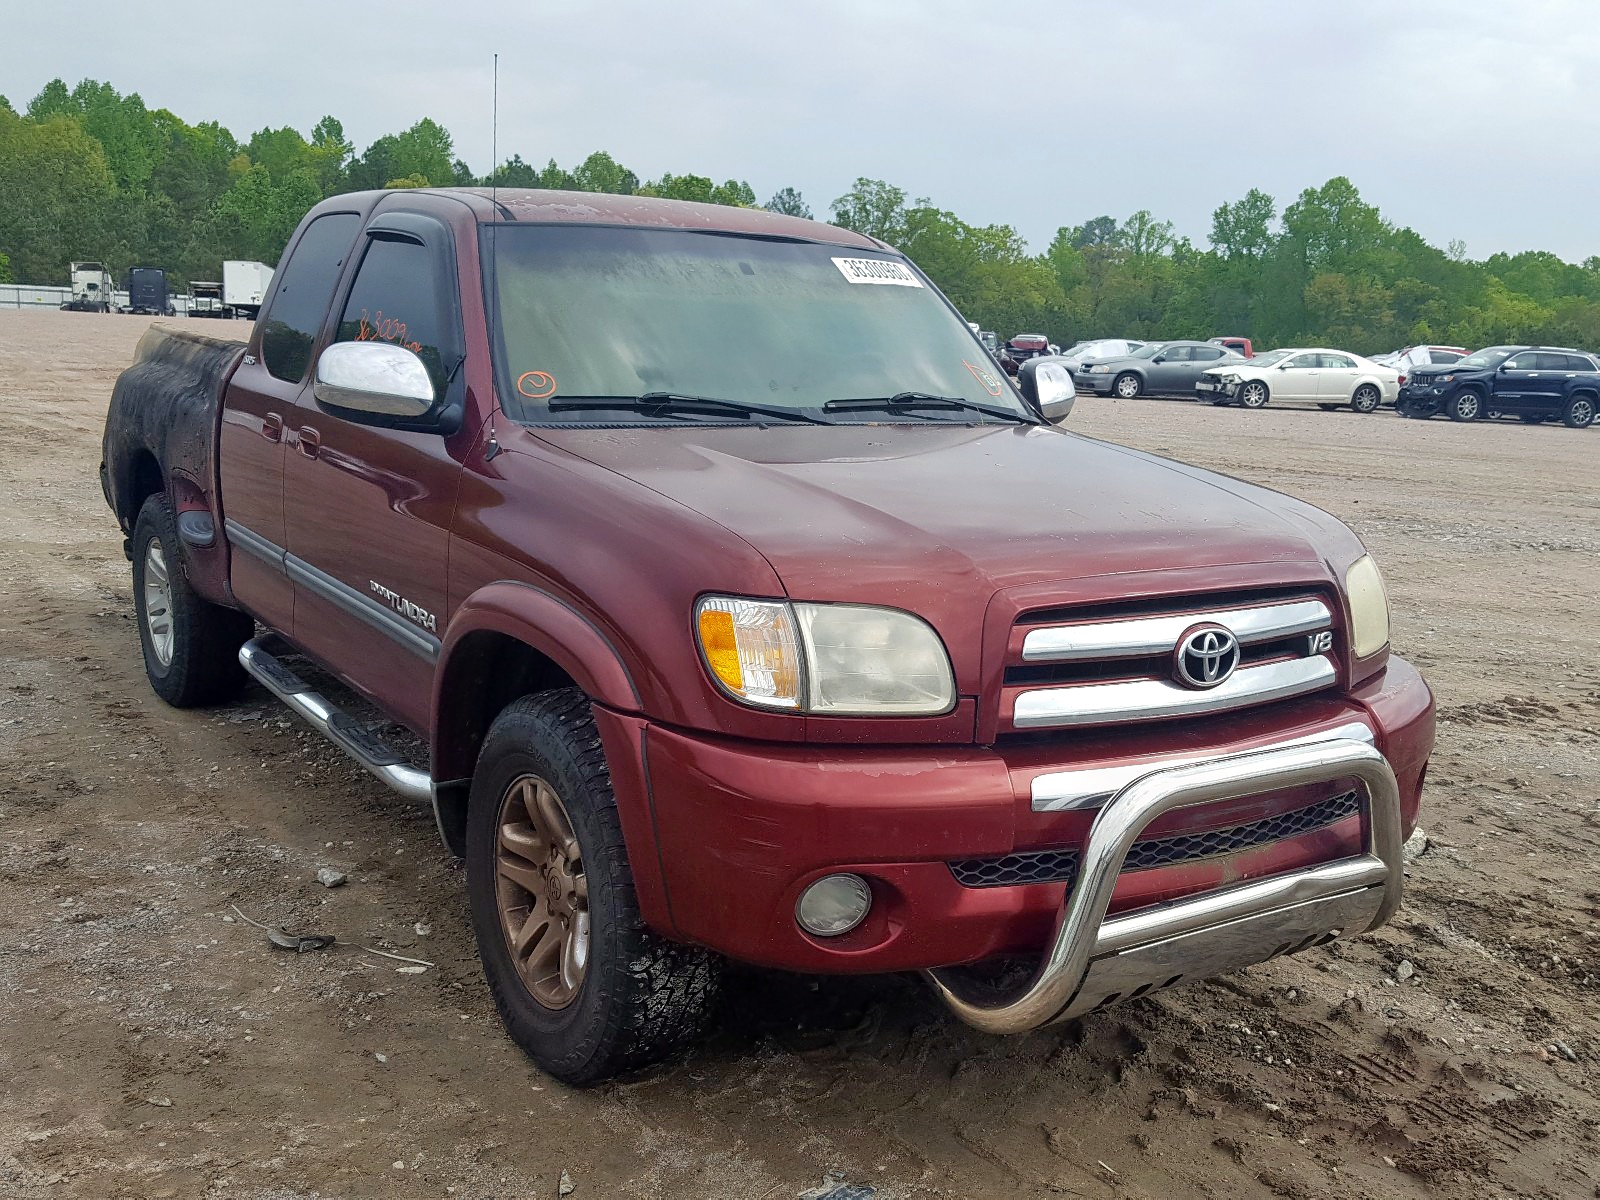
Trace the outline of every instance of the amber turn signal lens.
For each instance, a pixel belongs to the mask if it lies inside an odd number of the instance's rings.
[[[745,689],[736,639],[735,625],[732,613],[704,607],[699,614],[699,636],[707,664],[722,684],[734,692],[741,692]]]

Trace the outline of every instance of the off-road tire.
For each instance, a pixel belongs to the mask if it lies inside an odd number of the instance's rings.
[[[1351,398],[1350,407],[1356,412],[1365,414],[1373,412],[1378,408],[1381,398],[1378,388],[1370,384],[1363,384],[1356,389]]]
[[[1270,399],[1270,391],[1266,384],[1258,380],[1249,380],[1241,386],[1237,394],[1238,402],[1241,406],[1252,409],[1258,409],[1266,406]]]
[[[1112,388],[1113,394],[1122,399],[1129,399],[1138,397],[1143,390],[1143,382],[1139,375],[1133,372],[1125,372],[1117,377],[1113,383]]]
[[[1478,420],[1485,415],[1485,403],[1482,394],[1471,388],[1456,392],[1446,403],[1447,415],[1455,422],[1470,422]]]
[[[523,696],[501,712],[486,735],[472,780],[468,810],[466,868],[471,915],[480,957],[496,1006],[512,1039],[548,1074],[568,1084],[585,1087],[660,1060],[703,1032],[717,992],[721,962],[705,949],[670,943],[652,933],[641,918],[609,771],[588,698],[575,688]],[[561,800],[579,844],[590,923],[587,965],[575,996],[560,1010],[537,1002],[516,968],[503,931],[496,884],[498,835],[502,801],[513,784],[531,774],[549,783]]]
[[[1564,407],[1562,418],[1563,422],[1567,427],[1577,429],[1586,428],[1594,422],[1596,414],[1596,403],[1594,398],[1587,394],[1579,394],[1570,398]]]
[[[185,708],[222,704],[235,699],[243,690],[249,678],[237,658],[240,647],[254,634],[253,620],[243,612],[212,603],[197,594],[187,580],[182,549],[169,499],[164,493],[148,497],[137,516],[131,541],[134,603],[145,670],[152,689],[170,706]],[[147,605],[146,575],[151,542],[158,543],[166,566],[172,643],[169,661],[163,662],[158,654]]]

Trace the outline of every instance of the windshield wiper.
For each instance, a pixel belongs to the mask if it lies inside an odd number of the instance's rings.
[[[826,425],[831,423],[798,410],[725,399],[656,391],[636,396],[581,396],[549,400],[549,411],[587,411],[615,409],[641,412],[650,416],[668,416],[676,412],[695,412],[713,414],[730,414],[746,418],[763,417],[778,420]]]
[[[1017,423],[1036,423],[1029,417],[1015,411],[970,401],[962,397],[941,395],[917,391],[903,391],[887,397],[834,398],[823,405],[823,412],[878,410],[890,412],[935,409],[965,410]]]

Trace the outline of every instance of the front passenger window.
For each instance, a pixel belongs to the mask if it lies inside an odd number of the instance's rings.
[[[431,252],[420,242],[386,237],[373,237],[359,266],[335,335],[334,341],[383,341],[409,348],[421,358],[434,382],[435,393],[442,396],[457,363],[444,361],[442,348],[457,342],[445,326],[447,311]]]
[[[1504,365],[1505,370],[1536,370],[1536,356],[1532,354],[1526,354],[1511,357]]]

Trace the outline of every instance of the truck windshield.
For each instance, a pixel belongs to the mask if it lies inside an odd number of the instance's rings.
[[[621,410],[558,403],[602,399],[624,400],[664,393],[796,411],[831,422],[982,422],[996,418],[959,406],[824,411],[828,401],[919,393],[957,398],[1031,419],[1020,398],[961,318],[897,256],[832,245],[688,231],[602,226],[503,225],[482,232],[493,318],[497,380],[505,408],[520,420],[542,424],[684,424],[684,415],[645,408]],[[706,413],[699,420],[735,420]]]

